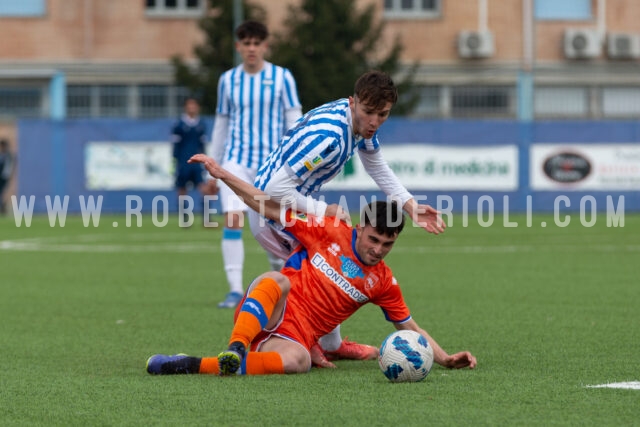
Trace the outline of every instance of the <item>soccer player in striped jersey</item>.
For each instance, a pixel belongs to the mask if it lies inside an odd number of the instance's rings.
[[[403,186],[382,157],[377,133],[381,125],[386,121],[397,98],[397,90],[390,76],[380,71],[371,71],[362,75],[355,83],[353,96],[330,102],[308,112],[286,134],[280,145],[270,155],[258,172],[255,185],[278,202],[285,200],[290,201],[296,210],[312,214],[319,217],[324,216],[328,204],[313,198],[313,194],[342,171],[346,162],[357,152],[366,171],[387,195],[398,202],[413,220],[427,231],[436,234],[444,231],[445,226],[436,210],[427,205],[419,205],[407,189]],[[249,211],[249,218],[252,232],[263,248],[285,260],[298,244],[296,238],[273,222],[267,222],[254,211]],[[314,361],[317,365],[331,367],[330,363],[322,358],[322,354],[335,358],[349,358],[364,359],[377,357],[377,353],[372,347],[342,340],[339,328],[319,341],[323,351],[314,350]]]
[[[335,217],[318,217],[298,213],[271,200],[264,201],[264,193],[220,167],[211,159],[203,155],[195,155],[190,162],[202,163],[211,174],[223,180],[246,201],[251,208],[262,212],[267,218],[279,222],[302,243],[280,272],[268,272],[258,277],[250,286],[246,296],[237,310],[228,348],[216,357],[192,357],[184,355],[154,355],[147,360],[147,371],[151,374],[210,374],[225,375],[242,374],[251,375],[301,373],[308,372],[312,365],[311,350],[317,339],[348,318],[366,303],[373,303],[381,307],[387,319],[399,330],[408,329],[421,333],[434,350],[434,362],[449,368],[475,368],[477,359],[468,351],[449,354],[413,319],[390,269],[383,260],[392,249],[404,225],[404,217],[396,202],[375,202],[365,208],[360,224],[354,228]]]
[[[301,107],[294,78],[289,70],[264,60],[267,47],[268,30],[264,24],[254,21],[246,21],[236,28],[236,48],[242,58],[242,64],[223,73],[219,79],[216,114],[211,147],[211,157],[245,181],[253,183],[259,168],[278,144],[286,131],[301,115]],[[243,279],[244,249],[242,234],[246,205],[222,183],[219,187],[219,196],[225,218],[222,242],[223,263],[230,289],[224,300],[217,305],[221,308],[234,308],[243,296]],[[279,270],[279,259],[268,254],[272,261]],[[215,190],[215,181],[210,186],[212,194]]]

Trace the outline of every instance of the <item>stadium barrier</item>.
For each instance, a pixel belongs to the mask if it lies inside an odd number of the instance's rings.
[[[506,209],[512,212],[551,212],[559,208],[568,212],[582,209],[640,211],[640,123],[632,121],[538,121],[531,122],[479,120],[475,121],[445,120],[431,121],[390,118],[379,131],[383,154],[393,170],[413,193],[426,203],[456,212],[492,209],[499,213]],[[81,119],[60,121],[40,119],[23,119],[18,122],[19,165],[17,198],[33,196],[34,213],[45,213],[54,198],[68,196],[68,213],[79,213],[88,196],[102,196],[102,212],[119,213],[131,208],[132,195],[142,212],[150,212],[159,199],[169,201],[168,212],[177,212],[177,198],[173,185],[173,168],[169,135],[174,121],[169,119],[134,120],[130,119]],[[384,198],[357,160],[346,165],[345,171],[320,193],[327,202],[339,202],[352,207],[360,205],[361,196]],[[213,118],[206,118],[210,130]]]

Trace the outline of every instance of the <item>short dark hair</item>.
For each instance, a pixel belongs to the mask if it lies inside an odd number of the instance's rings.
[[[386,202],[388,201],[375,201],[368,204],[361,212],[361,224],[366,225],[370,225],[379,233],[391,237],[400,234],[404,226],[405,220],[403,212],[396,201]]]
[[[183,106],[187,106],[185,105],[190,101],[195,101],[199,106],[200,102],[199,100],[196,96],[192,95],[189,95],[184,99]]]
[[[262,41],[267,39],[268,35],[269,35],[267,27],[263,23],[256,21],[249,20],[244,22],[238,26],[235,32],[237,39],[241,40],[249,38],[255,38]]]
[[[389,75],[381,71],[374,70],[364,73],[356,82],[354,88],[354,95],[361,102],[375,108],[382,108],[388,102],[395,104],[398,98],[398,93],[393,81]]]

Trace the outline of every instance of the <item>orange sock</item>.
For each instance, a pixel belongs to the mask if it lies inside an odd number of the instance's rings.
[[[247,354],[246,361],[245,374],[248,375],[284,374],[284,371],[282,359],[279,353],[275,352],[251,352]]]
[[[205,357],[201,359],[199,371],[200,374],[211,374],[218,375],[219,373],[218,357]]]
[[[248,348],[250,343],[266,325],[271,315],[276,304],[279,300],[282,294],[280,287],[274,279],[268,278],[263,278],[247,296],[238,314],[229,342],[230,344],[234,342],[241,342]]]
[[[248,375],[284,374],[283,362],[279,353],[275,352],[249,352],[243,362],[243,367],[238,373]],[[199,374],[210,374],[219,375],[218,357],[207,357],[201,359]]]

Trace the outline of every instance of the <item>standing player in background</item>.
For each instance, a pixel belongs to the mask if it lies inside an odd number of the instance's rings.
[[[10,180],[13,173],[14,160],[14,156],[10,149],[8,140],[4,139],[0,139],[0,214],[6,214],[6,207],[4,201],[5,196],[4,192],[7,185]]]
[[[444,231],[445,226],[436,210],[427,205],[419,205],[408,190],[403,186],[382,157],[377,134],[379,127],[388,119],[392,107],[397,101],[397,90],[390,76],[380,71],[371,71],[364,74],[356,81],[353,96],[327,103],[305,114],[287,134],[276,150],[272,153],[258,172],[255,185],[276,201],[293,201],[295,210],[310,213],[317,217],[324,217],[327,204],[312,197],[322,186],[341,172],[346,162],[357,152],[366,171],[388,196],[399,203],[412,220],[431,233],[437,234]],[[372,359],[377,357],[377,348],[341,339],[339,325],[334,331],[318,340],[321,348],[315,347],[311,351],[314,363],[319,366],[335,367],[325,358]],[[268,251],[282,259],[286,259],[299,244],[295,238],[274,222],[268,222],[252,210],[249,215],[252,232],[260,244]]]
[[[200,111],[200,106],[197,100],[192,97],[188,97],[185,101],[183,114],[172,130],[173,152],[173,156],[175,160],[176,179],[175,184],[177,191],[179,197],[187,195],[187,187],[190,183],[204,195],[206,192],[206,187],[204,183],[203,173],[204,171],[201,165],[187,163],[192,155],[205,153],[206,133],[206,127],[199,115]]]
[[[242,58],[242,64],[223,73],[219,80],[216,114],[212,137],[211,157],[225,168],[248,183],[253,183],[258,170],[269,154],[278,145],[284,134],[301,116],[301,107],[298,97],[296,83],[289,70],[273,64],[264,59],[268,46],[268,30],[264,24],[254,21],[246,21],[236,28],[236,49]],[[224,225],[222,243],[223,262],[230,290],[223,301],[217,305],[221,308],[235,308],[243,296],[243,279],[244,247],[242,237],[244,217],[247,207],[223,182],[219,184],[219,195],[224,215]],[[272,268],[278,269],[279,259],[270,257]]]

